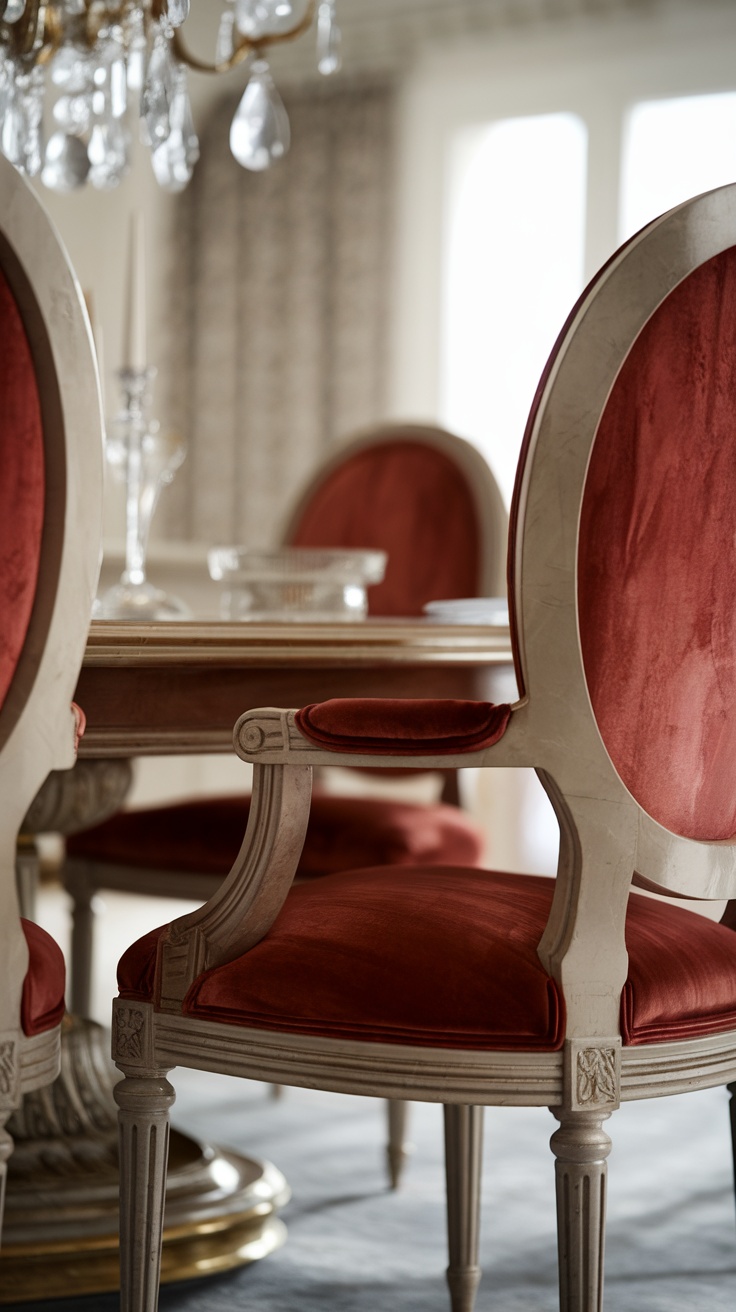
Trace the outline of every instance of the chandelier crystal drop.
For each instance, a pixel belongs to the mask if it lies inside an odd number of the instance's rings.
[[[168,191],[181,191],[191,179],[199,154],[187,82],[189,69],[220,74],[246,62],[250,76],[231,127],[230,142],[234,157],[246,168],[260,172],[285,155],[290,141],[289,121],[264,54],[269,46],[299,37],[317,19],[317,68],[326,76],[340,68],[340,36],[335,17],[335,0],[224,0],[211,64],[189,54],[180,32],[190,12],[190,0],[0,0],[0,151],[27,176],[40,175],[43,185],[64,194],[88,183],[101,191],[116,188],[129,170],[134,132],[149,147],[155,179]]]

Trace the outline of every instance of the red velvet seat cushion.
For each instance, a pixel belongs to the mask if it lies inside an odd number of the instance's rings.
[[[21,1009],[21,1023],[24,1034],[29,1037],[56,1027],[64,1016],[65,966],[63,954],[53,938],[35,923],[25,919],[21,921],[29,952],[29,963],[23,986]]]
[[[269,934],[254,949],[231,963],[202,974],[189,991],[185,1012],[210,1020],[262,1029],[349,1039],[486,1050],[555,1050],[564,1039],[564,1009],[556,987],[543,970],[536,950],[550,910],[554,880],[460,868],[433,869],[422,867],[410,870],[371,869],[351,872],[294,888]],[[630,899],[626,933],[631,964],[620,1007],[623,1042],[630,1045],[683,1039],[736,1029],[736,933],[697,914],[635,894]],[[123,998],[152,999],[158,929],[132,946],[119,963],[119,986]]]
[[[304,707],[295,714],[295,721],[301,733],[309,740],[325,748],[356,754],[434,755],[467,752],[490,747],[503,736],[511,714],[510,705],[447,699],[432,700],[355,698],[329,700]]]
[[[422,867],[388,871],[378,868],[347,873],[293,888],[270,934],[243,958],[204,974],[191,990],[185,1005],[188,1013],[214,1020],[276,1030],[369,1040],[466,1048],[556,1048],[562,1040],[563,1027],[557,992],[533,951],[544,924],[548,898],[520,900],[517,878],[469,869]],[[142,979],[151,982],[151,952],[155,950],[155,936],[149,936],[121,960],[118,979],[123,996],[139,996]],[[549,881],[531,880],[546,894]]]
[[[298,870],[298,878],[318,876],[371,864],[477,864],[481,858],[484,837],[478,826],[457,808],[440,804],[428,806],[377,799],[314,796],[307,835]],[[242,842],[250,798],[231,797],[207,799],[122,813],[67,840],[67,854],[99,862],[223,876],[229,871]]]

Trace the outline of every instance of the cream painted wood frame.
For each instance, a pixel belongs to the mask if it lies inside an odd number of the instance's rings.
[[[69,767],[74,763],[76,722],[71,703],[84,652],[99,567],[102,496],[102,426],[96,365],[84,301],[69,262],[47,214],[24,178],[0,155],[0,265],[17,302],[32,352],[41,406],[46,472],[46,498],[39,577],[29,628],[14,678],[0,713],[0,1065],[0,1198],[12,1142],[3,1126],[25,1092],[48,1084],[58,1074],[60,1027],[27,1039],[20,1027],[21,994],[29,955],[20,923],[15,885],[16,840],[23,817],[50,770]]]
[[[551,1140],[556,1160],[560,1257],[560,1305],[564,1312],[594,1312],[602,1306],[602,1259],[606,1159],[612,1142],[601,1126],[621,1100],[663,1095],[736,1079],[736,1033],[621,1049],[618,1002],[628,969],[623,924],[635,869],[648,888],[692,898],[733,899],[736,895],[736,849],[732,842],[706,843],[676,837],[645,814],[621,782],[601,740],[589,701],[578,634],[576,569],[578,522],[589,455],[610,390],[636,337],[666,296],[699,265],[736,243],[736,185],[691,200],[648,226],[604,267],[568,322],[531,423],[515,538],[514,591],[523,697],[515,706],[506,734],[492,749],[454,756],[349,756],[317,749],[298,733],[291,710],[248,711],[235,726],[235,750],[254,765],[253,802],[244,844],[230,875],[207,905],[173,923],[159,948],[160,1007],[118,1000],[114,1016],[113,1055],[127,1078],[117,1088],[123,1139],[123,1308],[128,1312],[153,1312],[160,1201],[165,1157],[161,1134],[173,1094],[165,1073],[178,1064],[278,1082],[445,1104],[450,1260],[448,1279],[454,1312],[471,1312],[477,1280],[477,1223],[480,1108],[483,1104],[548,1104],[562,1124]],[[181,1003],[191,982],[204,970],[241,956],[267,933],[289,890],[307,823],[312,767],[340,764],[421,768],[456,766],[535,767],[560,821],[561,851],[553,908],[539,948],[540,960],[562,988],[568,1017],[564,1050],[550,1053],[473,1052],[311,1038],[207,1022],[181,1015]]]

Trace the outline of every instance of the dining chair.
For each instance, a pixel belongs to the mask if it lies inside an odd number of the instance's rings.
[[[523,444],[510,521],[510,596],[519,699],[512,705],[435,701],[329,701],[295,710],[246,711],[234,728],[237,751],[254,766],[253,802],[243,846],[229,876],[205,906],[146,935],[123,954],[113,1020],[113,1056],[124,1077],[116,1088],[121,1134],[121,1256],[124,1312],[154,1310],[171,1068],[178,1065],[352,1093],[441,1102],[445,1117],[450,1291],[453,1312],[472,1312],[479,1277],[478,1228],[482,1105],[547,1105],[560,1123],[551,1140],[555,1161],[562,1312],[598,1312],[602,1303],[606,1162],[612,1142],[603,1126],[621,1102],[725,1083],[736,1075],[736,937],[731,928],[662,898],[736,899],[736,681],[734,677],[736,538],[736,185],[687,201],[650,224],[612,257],[579,299],[563,328],[537,390]],[[308,814],[311,768],[336,763],[535,767],[560,825],[557,880],[480,869],[375,867],[290,887]]]
[[[319,467],[288,513],[281,536],[284,543],[298,547],[376,547],[388,552],[385,580],[369,590],[369,613],[374,616],[418,616],[432,599],[505,594],[507,511],[486,460],[467,442],[437,427],[414,424],[385,424],[356,433]],[[250,799],[232,796],[206,798],[122,812],[99,825],[69,837],[62,880],[73,901],[71,972],[71,1010],[78,1015],[89,1015],[94,925],[94,896],[100,888],[160,897],[207,899],[232,867],[242,836]],[[479,864],[485,844],[482,830],[460,806],[456,770],[443,771],[443,805],[387,798],[315,795],[297,878],[310,878],[366,864]],[[400,1103],[388,1104],[387,1171],[395,1188],[405,1160],[406,1108]]]
[[[26,1093],[52,1083],[59,1071],[61,1022],[64,1012],[65,967],[62,952],[48,933],[19,914],[15,875],[17,835],[26,812],[50,770],[72,766],[84,715],[71,704],[86,641],[98,570],[102,492],[102,432],[96,370],[88,324],[79,288],[47,214],[24,178],[0,155],[0,536],[0,589],[3,621],[0,642],[0,1143],[0,1225],[8,1160],[14,1146],[6,1123]]]

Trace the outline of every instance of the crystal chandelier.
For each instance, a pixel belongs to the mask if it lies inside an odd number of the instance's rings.
[[[180,192],[191,178],[199,153],[187,85],[188,68],[212,73],[227,72],[244,62],[249,65],[249,79],[231,127],[230,142],[234,157],[246,168],[260,171],[285,154],[289,146],[289,122],[264,54],[269,46],[298,37],[317,19],[317,67],[325,75],[340,68],[339,33],[335,21],[335,0],[224,0],[213,63],[205,62],[188,52],[181,30],[189,12],[190,0],[0,0],[0,150],[19,170],[58,192],[70,192],[87,182],[101,190],[116,188],[130,167],[132,132],[138,118],[141,138],[150,149],[153,171],[162,188]]]

